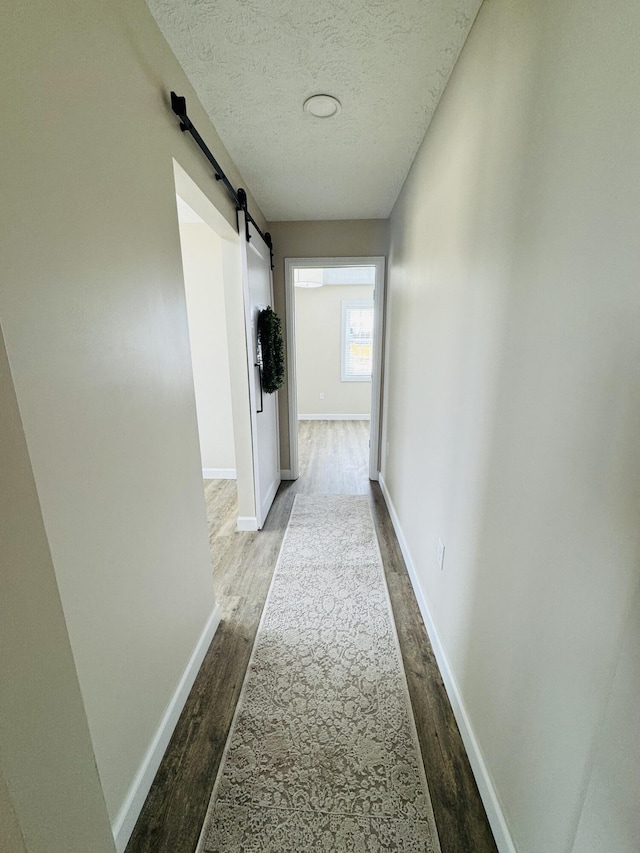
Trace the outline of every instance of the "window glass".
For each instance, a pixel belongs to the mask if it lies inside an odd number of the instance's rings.
[[[374,321],[373,300],[364,300],[360,301],[342,301],[342,364],[341,377],[342,381],[370,381],[372,372],[373,344],[373,329]]]

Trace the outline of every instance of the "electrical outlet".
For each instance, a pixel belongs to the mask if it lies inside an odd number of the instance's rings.
[[[439,566],[441,570],[444,570],[444,566],[445,546],[441,539],[439,539],[437,549],[437,561]]]
[[[324,392],[320,392],[319,395],[319,399],[323,400],[325,399],[325,395]]]

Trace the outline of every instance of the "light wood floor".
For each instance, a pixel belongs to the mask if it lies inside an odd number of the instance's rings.
[[[368,421],[301,421],[299,437],[300,479],[282,483],[263,529],[260,533],[239,533],[234,530],[237,511],[235,481],[205,481],[205,489],[216,594],[222,608],[222,619],[191,692],[125,853],[192,853],[196,845],[250,655],[251,648],[296,493],[369,494],[397,628],[441,845],[442,853],[496,853],[496,848],[466,755],[379,486],[368,480]]]

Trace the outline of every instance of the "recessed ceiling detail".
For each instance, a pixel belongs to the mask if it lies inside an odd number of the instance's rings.
[[[389,215],[478,10],[481,0],[319,0],[312,3],[284,0],[146,0],[152,13],[188,76],[222,140],[268,220],[377,218]],[[316,93],[335,93],[343,108],[337,120],[314,120],[300,105]]]
[[[304,102],[303,109],[315,117],[324,119],[333,117],[339,114],[341,110],[341,103],[334,97],[323,93],[318,95],[313,95]]]
[[[318,288],[323,286],[323,269],[313,269],[309,268],[303,269],[296,268],[294,271],[294,283],[295,287],[304,288]]]

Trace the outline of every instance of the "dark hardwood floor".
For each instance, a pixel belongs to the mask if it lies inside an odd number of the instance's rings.
[[[368,421],[306,421],[299,424],[300,479],[282,484],[261,533],[240,533],[235,530],[236,502],[235,481],[206,481],[205,488],[216,594],[222,608],[222,620],[203,663],[125,853],[191,853],[195,849],[245,673],[262,610],[296,493],[368,494],[377,531],[432,800],[442,853],[497,853],[494,841],[411,585],[379,485],[368,480]]]

